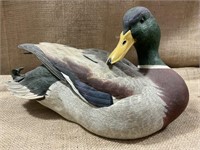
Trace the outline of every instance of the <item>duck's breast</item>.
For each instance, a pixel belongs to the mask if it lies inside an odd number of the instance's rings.
[[[171,122],[179,116],[185,109],[188,103],[189,98],[189,94],[188,89],[184,81],[176,72],[169,68],[162,68],[154,69],[140,69],[141,74],[142,73],[149,78],[159,87],[161,91],[163,91],[162,95],[160,96],[165,103],[168,105],[166,105],[167,113],[166,111],[166,116],[164,119],[164,126],[162,127],[165,127]]]

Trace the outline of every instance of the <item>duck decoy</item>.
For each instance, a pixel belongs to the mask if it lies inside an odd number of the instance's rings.
[[[94,134],[104,137],[118,139],[134,139],[148,136],[166,127],[182,113],[188,104],[189,94],[188,89],[183,79],[174,71],[163,62],[160,57],[158,52],[161,33],[159,26],[152,14],[146,7],[135,7],[128,10],[123,17],[123,30],[120,35],[119,43],[111,54],[103,50],[93,49],[78,49],[61,44],[51,43],[29,44],[20,44],[19,48],[35,55],[41,61],[42,65],[24,74],[19,73],[23,68],[12,69],[12,74],[13,80],[8,82],[8,88],[15,96],[32,100],[36,100],[41,104],[51,109],[70,121],[75,122]],[[134,65],[124,57],[128,51],[134,45],[138,56],[138,66]]]

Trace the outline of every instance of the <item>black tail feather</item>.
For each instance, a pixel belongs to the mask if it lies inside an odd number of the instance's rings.
[[[20,72],[25,68],[22,67],[18,67],[20,68],[13,69],[11,73],[12,77],[14,81],[19,82],[24,79],[24,74],[20,74]]]

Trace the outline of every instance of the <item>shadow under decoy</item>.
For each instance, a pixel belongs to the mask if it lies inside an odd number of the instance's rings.
[[[26,108],[27,112],[31,115],[35,117],[47,120],[52,119],[50,120],[54,119],[52,120],[60,119],[64,119],[61,116],[50,109],[41,105],[41,104],[34,100],[29,100],[31,101],[27,101],[24,105],[23,103],[24,108]]]

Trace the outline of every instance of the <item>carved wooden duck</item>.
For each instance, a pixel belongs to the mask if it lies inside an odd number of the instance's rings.
[[[160,59],[158,51],[160,39],[160,29],[155,19],[149,10],[143,7],[134,7],[126,12],[123,18],[123,30],[120,36],[120,40],[116,48],[109,56],[106,51],[95,49],[78,49],[59,44],[51,43],[29,44],[23,44],[18,47],[36,55],[43,64],[35,69],[24,74],[20,74],[21,68],[12,70],[13,81],[8,81],[8,88],[12,91],[14,95],[23,98],[36,100],[43,105],[53,110],[68,120],[78,123],[86,129],[95,134],[105,137],[117,139],[134,139],[144,137],[152,134],[164,128],[181,114],[187,106],[189,95],[187,87],[182,78],[175,72],[171,69]],[[127,60],[123,58],[131,47],[133,44],[137,52],[139,64],[137,67]]]

